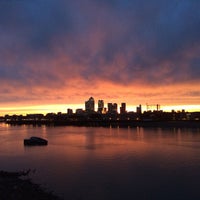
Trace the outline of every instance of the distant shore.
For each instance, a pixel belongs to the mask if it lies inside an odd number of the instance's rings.
[[[63,120],[45,121],[39,120],[41,121],[35,120],[22,120],[20,121],[10,121],[6,122],[7,124],[14,125],[38,125],[57,126],[78,126],[97,127],[125,127],[156,127],[160,128],[164,127],[175,128],[200,128],[200,121],[198,120],[181,120],[169,121],[149,120],[148,121],[132,120],[84,120],[77,121]]]
[[[101,113],[93,111],[83,111],[75,113],[67,113],[49,113],[45,115],[41,114],[28,114],[24,116],[22,115],[5,115],[1,120],[6,123],[12,125],[25,125],[23,124],[32,125],[63,126],[78,126],[99,127],[171,127],[200,128],[200,112],[191,112],[191,113],[183,111],[181,112],[172,112],[154,111],[142,112],[144,113],[138,112],[126,112],[122,113],[114,112]]]

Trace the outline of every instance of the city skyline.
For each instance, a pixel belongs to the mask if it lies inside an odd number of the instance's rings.
[[[130,113],[142,113],[150,111],[152,112],[156,111],[167,112],[200,112],[197,106],[197,109],[191,110],[185,110],[184,106],[176,106],[163,109],[163,106],[159,104],[149,104],[147,103],[144,105],[141,104],[133,106],[128,105],[126,102],[122,102],[118,103],[110,101],[106,102],[102,99],[95,99],[94,97],[90,97],[83,102],[83,103],[78,106],[73,107],[73,104],[71,104],[71,108],[69,105],[63,105],[57,108],[56,112],[53,108],[53,105],[50,105],[48,109],[43,108],[41,107],[38,109],[32,109],[28,108],[23,110],[15,110],[12,112],[5,111],[4,115],[21,115],[38,114],[42,114],[44,115],[52,113],[57,114],[61,113],[63,114],[67,113],[68,114],[88,112],[88,113],[93,112],[104,114],[107,113],[111,113],[113,112],[117,114]]]
[[[58,1],[52,0],[45,2],[39,0],[31,1],[0,1],[0,95],[0,116],[7,114],[45,113],[54,112],[66,112],[67,108],[77,109],[84,108],[84,103],[91,95],[97,99],[102,99],[107,103],[111,102],[119,104],[126,101],[127,111],[134,111],[140,103],[145,109],[146,104],[161,104],[161,110],[168,111],[175,110],[200,111],[200,39],[199,35],[200,31],[200,2],[195,0],[176,1],[178,0],[166,1],[154,0],[150,2],[143,0],[117,0],[113,1],[107,0],[66,1],[62,0]]]

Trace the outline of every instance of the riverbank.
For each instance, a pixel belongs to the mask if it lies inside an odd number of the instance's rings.
[[[28,175],[30,171],[29,169],[28,171],[16,172],[14,172],[0,171],[0,199],[3,200],[22,200],[26,199],[33,200],[60,200],[61,198],[43,188],[39,185],[32,182]]]
[[[12,125],[30,125],[39,126],[43,125],[52,126],[75,126],[96,127],[124,127],[122,128],[129,127],[145,127],[170,128],[200,128],[200,120],[172,120],[168,121],[162,120],[81,120],[77,121],[63,120],[57,120],[49,121],[35,120],[37,121],[31,120],[20,120],[14,121],[16,120],[7,121],[6,123]]]

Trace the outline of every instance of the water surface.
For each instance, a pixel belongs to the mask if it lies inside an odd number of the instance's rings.
[[[33,181],[41,184],[49,189],[54,191],[65,199],[130,199],[200,199],[199,183],[200,179],[200,129],[172,129],[150,128],[123,128],[79,127],[52,127],[42,126],[38,127],[30,126],[9,126],[2,123],[0,126],[0,156],[1,170],[12,170],[35,169],[36,173],[31,175]],[[36,147],[24,147],[22,139],[37,136],[46,138],[49,142],[48,146]]]

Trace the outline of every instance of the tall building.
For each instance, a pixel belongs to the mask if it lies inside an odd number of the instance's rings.
[[[118,108],[117,103],[114,103],[113,106],[113,112],[116,112],[117,113]]]
[[[101,113],[103,112],[104,106],[104,101],[102,100],[98,100],[98,112]]]
[[[108,113],[117,113],[117,103],[108,103]]]
[[[142,106],[140,104],[137,108],[136,106],[136,112],[139,114],[143,113],[142,112]]]
[[[121,103],[120,112],[120,114],[122,114],[126,113],[126,103]]]
[[[93,112],[95,109],[95,102],[93,97],[90,97],[88,101],[85,101],[85,108],[86,112]]]
[[[108,109],[108,113],[111,113],[112,111],[112,107],[113,109],[112,103],[108,103],[107,105]]]

